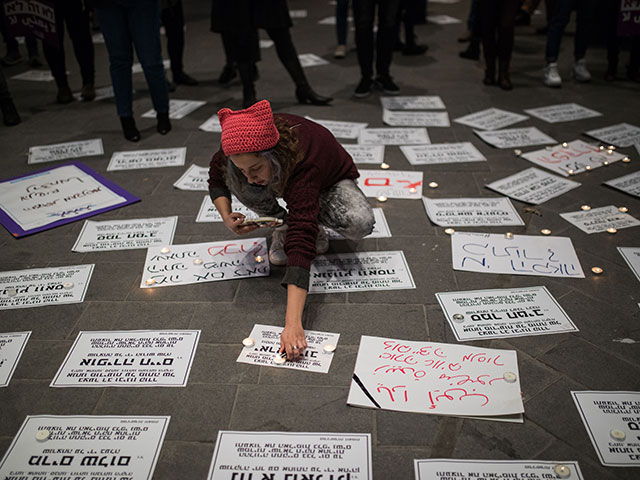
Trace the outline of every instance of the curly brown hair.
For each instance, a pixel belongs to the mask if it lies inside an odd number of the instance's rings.
[[[273,172],[273,178],[270,187],[278,196],[282,196],[288,182],[290,176],[295,167],[304,157],[304,152],[300,149],[298,139],[293,130],[294,127],[290,125],[284,120],[275,116],[274,121],[280,135],[278,143],[271,149],[260,154],[279,164],[279,171]]]

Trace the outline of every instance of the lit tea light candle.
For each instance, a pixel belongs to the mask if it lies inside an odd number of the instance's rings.
[[[242,344],[246,347],[252,347],[255,343],[254,339],[250,337],[246,337],[248,338],[243,339]]]
[[[541,232],[543,235],[551,235],[551,230],[546,228],[544,229],[542,229]]]
[[[327,353],[331,353],[335,351],[337,347],[333,344],[326,344],[323,346],[323,350]]]
[[[148,285],[154,285],[156,282],[156,280],[152,278],[149,278],[145,280],[145,284]]]
[[[608,166],[609,164],[609,162],[608,161],[604,161],[602,162],[603,166]]]
[[[384,162],[380,164],[380,168],[383,169],[389,169],[390,167],[390,165]]]
[[[612,155],[613,154],[613,150],[612,149],[608,149],[607,152],[608,155]]]
[[[204,264],[203,263],[203,259],[199,258],[197,258],[193,260],[193,264],[198,265]]]
[[[570,175],[574,175],[575,173],[575,171],[571,169],[566,172]]]
[[[603,273],[603,269],[600,267],[592,267],[591,270],[593,274],[598,275],[602,274]]]
[[[563,148],[567,148],[569,146],[567,142],[563,142],[562,145]]]
[[[509,383],[513,383],[516,382],[517,378],[516,374],[512,372],[505,372],[503,375],[504,380]]]
[[[522,150],[518,149],[516,149],[515,148],[514,153],[516,156],[520,156],[522,154]]]
[[[67,282],[63,283],[63,288],[68,290],[73,288],[74,287],[74,283],[72,282]]]
[[[590,165],[586,165],[585,168],[585,170],[589,171],[592,170],[592,166]]]
[[[566,465],[560,464],[558,464],[554,466],[554,472],[558,478],[567,478],[571,476],[571,472],[570,468]]]
[[[586,204],[584,205],[582,205],[581,208],[583,211],[587,211],[591,210],[591,206]]]
[[[618,208],[619,211],[623,213],[627,213],[629,210],[626,206],[622,206]]]
[[[459,323],[464,321],[464,315],[459,313],[457,313],[452,316],[453,320]]]
[[[164,254],[166,254],[170,252],[170,248],[166,247],[164,247],[160,249],[160,252]]]
[[[428,185],[430,188],[434,188],[434,189],[438,187],[438,183],[434,181],[433,181],[428,184]]]
[[[612,227],[608,227],[610,228],[607,228],[607,232],[611,234],[613,234],[617,233],[617,229]]]
[[[280,365],[284,364],[286,361],[286,356],[283,356],[279,353],[272,358],[273,363]]]
[[[605,149],[605,146],[601,145],[599,146],[599,150],[601,150],[601,151]]]
[[[505,238],[508,239],[512,239],[514,238],[514,234],[511,232],[506,232],[504,235]]]
[[[452,235],[455,231],[455,229],[451,228],[447,228],[443,231],[448,235]]]
[[[620,160],[624,163],[630,163],[631,161],[630,157],[625,157]]]
[[[380,202],[385,202],[387,201],[387,197],[382,195],[381,195],[377,197],[377,201]]]
[[[262,263],[264,262],[264,258],[262,256],[258,255],[256,256],[255,257],[255,261],[258,263]]]
[[[417,191],[418,190],[414,187],[410,187],[412,188],[409,188],[409,192],[412,193],[416,193]]]

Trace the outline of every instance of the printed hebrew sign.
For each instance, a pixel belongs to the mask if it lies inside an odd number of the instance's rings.
[[[317,119],[306,116],[306,118],[321,125],[330,131],[335,138],[357,139],[359,134],[360,130],[367,127],[367,123],[348,122],[344,121],[324,120]]]
[[[618,247],[617,249],[624,259],[630,268],[638,279],[640,282],[640,247]]]
[[[107,171],[165,167],[184,166],[186,155],[186,147],[179,147],[181,148],[130,151],[114,152],[107,168]]]
[[[535,204],[540,204],[565,193],[580,186],[580,183],[553,175],[539,169],[532,167],[507,177],[498,180],[486,185],[486,187],[507,196],[523,202]]]
[[[438,144],[411,146],[402,146],[399,147],[411,165],[425,165],[447,163],[454,163],[471,162],[486,161],[486,157],[470,142],[462,142],[458,143]]]
[[[626,123],[621,123],[598,129],[587,131],[585,134],[609,145],[613,145],[619,147],[629,147],[635,144],[640,144],[640,127]]]
[[[505,127],[528,119],[527,116],[495,108],[487,109],[454,119],[455,122],[479,129],[484,130],[497,130]]]
[[[356,180],[360,188],[367,197],[374,197],[385,196],[388,198],[420,199],[422,195],[422,188],[423,172],[388,170],[359,170],[360,177]]]
[[[529,127],[525,128],[519,128],[490,131],[482,131],[474,130],[474,133],[488,144],[500,149],[509,148],[515,148],[556,143],[554,139],[539,130],[535,127]]]
[[[190,191],[208,191],[209,167],[203,167],[193,164],[191,164],[185,173],[172,185],[177,189]]]
[[[383,162],[385,149],[385,145],[371,145],[349,144],[341,144],[353,159],[356,164],[360,163],[379,164]]]
[[[449,117],[447,112],[433,112],[397,111],[385,110],[383,112],[383,122],[388,125],[392,126],[435,127],[449,127],[450,125]]]
[[[422,110],[445,109],[445,105],[439,96],[382,96],[380,99],[383,109],[390,110]]]
[[[359,144],[368,145],[401,145],[424,144],[431,144],[430,139],[428,134],[426,128],[366,128],[360,130],[358,141]]]
[[[633,196],[640,197],[640,171],[636,171],[636,172],[613,179],[606,182],[604,184]]]

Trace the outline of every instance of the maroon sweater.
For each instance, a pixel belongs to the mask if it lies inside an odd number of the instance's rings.
[[[307,289],[310,265],[316,256],[315,242],[318,232],[319,196],[322,191],[344,179],[356,179],[359,175],[352,158],[336,140],[329,130],[314,122],[299,116],[290,114],[274,114],[275,117],[285,120],[292,128],[298,140],[298,146],[304,153],[304,158],[295,167],[289,178],[282,197],[287,203],[288,214],[286,222],[287,228],[284,247],[288,257],[286,274],[283,283],[292,283]],[[221,194],[231,197],[222,172],[228,162],[221,148],[213,157],[210,166],[209,190],[218,198]],[[302,275],[306,275],[306,282],[300,282]]]

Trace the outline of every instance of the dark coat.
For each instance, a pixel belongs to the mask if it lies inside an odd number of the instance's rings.
[[[212,0],[211,23],[211,30],[218,33],[228,30],[239,30],[255,28],[290,28],[292,25],[286,0]]]

